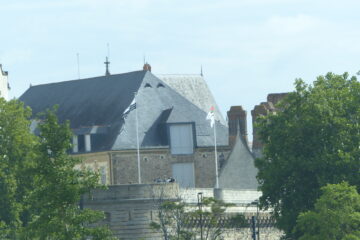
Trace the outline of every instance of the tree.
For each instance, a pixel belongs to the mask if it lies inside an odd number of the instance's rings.
[[[202,203],[202,208],[194,210],[191,206],[187,206],[183,201],[173,201],[167,200],[161,201],[158,207],[158,221],[150,224],[151,227],[157,230],[161,230],[165,240],[181,240],[200,239],[200,235],[202,235],[201,239],[208,240],[214,240],[221,239],[222,235],[227,228],[240,227],[248,227],[248,225],[244,215],[240,214],[224,219],[226,208],[234,205],[230,204],[211,198],[203,198]]]
[[[188,217],[188,215],[185,210],[186,204],[180,201],[163,200],[159,203],[157,211],[158,219],[157,223],[154,221],[149,225],[153,228],[157,230],[161,230],[162,234],[163,234],[164,240],[191,240],[194,234],[186,229]]]
[[[59,124],[54,111],[46,111],[39,127],[40,137],[31,134],[29,129],[31,112],[28,108],[24,108],[22,103],[14,100],[9,102],[0,99],[0,197],[0,239],[83,239],[89,237],[93,239],[110,239],[111,233],[106,227],[97,227],[90,225],[104,218],[103,213],[87,209],[80,209],[79,204],[81,196],[98,186],[98,176],[91,172],[87,172],[73,169],[75,165],[80,160],[68,156],[66,152],[70,147],[71,132],[68,123]]]
[[[202,201],[202,205],[203,207],[193,212],[192,215],[197,219],[202,219],[201,227],[203,232],[203,240],[214,240],[221,239],[221,236],[224,232],[227,226],[225,222],[221,220],[225,212],[228,207],[234,206],[234,204],[229,204],[211,197],[209,198],[205,197]],[[241,215],[237,215],[234,217],[229,219],[229,222],[233,225],[240,225],[245,222],[245,218]],[[239,220],[241,222],[235,222]]]
[[[95,227],[89,225],[105,218],[103,214],[104,213],[87,209],[80,209],[79,204],[82,195],[99,186],[98,181],[98,175],[90,171],[83,171],[74,169],[75,165],[81,161],[79,159],[71,157],[67,153],[71,146],[70,140],[72,136],[69,126],[69,123],[59,124],[55,113],[56,109],[47,111],[44,118],[39,126],[40,134],[39,139],[40,143],[37,150],[36,171],[33,184],[37,186],[33,191],[29,197],[29,204],[32,214],[32,218],[24,232],[26,238],[37,239],[82,239],[90,236],[94,239],[109,239],[111,234],[109,230],[103,227]]]
[[[342,239],[340,240],[360,239],[360,196],[354,186],[350,186],[345,182],[338,184],[330,184],[322,188],[323,195],[316,201],[314,210],[305,212],[300,214],[297,220],[297,224],[295,229],[301,237],[298,240],[313,240],[322,239],[333,240]]]
[[[360,149],[359,145],[360,139],[360,85],[355,76],[348,79],[348,74],[336,75],[328,72],[327,76],[319,76],[312,86],[306,84],[300,79],[296,80],[294,92],[288,94],[277,106],[281,111],[258,119],[256,126],[261,140],[264,144],[263,157],[256,159],[255,163],[259,171],[257,177],[263,194],[260,200],[262,208],[273,208],[275,217],[280,228],[285,231],[287,237],[297,238],[292,231],[296,223],[297,216],[302,212],[313,209],[315,201],[321,194],[320,188],[329,183],[338,183],[345,181],[360,188]]]
[[[37,144],[35,136],[30,133],[29,128],[30,123],[28,119],[31,115],[31,110],[25,107],[19,102],[14,100],[7,102],[2,98],[0,98],[0,233],[1,239],[8,237],[15,239],[17,230],[21,228],[23,222],[27,221],[28,217],[26,205],[22,204],[33,187],[31,179],[29,175],[29,170],[34,163],[33,159],[34,155],[33,150]]]

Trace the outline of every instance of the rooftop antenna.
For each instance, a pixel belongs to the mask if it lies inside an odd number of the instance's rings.
[[[143,56],[143,62],[145,66],[146,61],[146,57],[144,53]]]
[[[203,69],[201,64],[201,71],[200,75],[203,76]]]
[[[110,75],[109,68],[110,61],[109,63],[108,58],[109,57],[106,57],[106,61],[104,63],[106,66],[106,70],[105,75],[108,76]]]
[[[79,63],[80,65],[79,60],[79,53],[77,53],[77,69],[78,75],[78,79],[80,79],[80,70]]]
[[[109,64],[110,64],[109,60],[110,52],[109,43],[107,43],[107,52],[106,61],[104,63],[106,66],[106,70],[105,75],[108,76],[110,75],[109,68]]]

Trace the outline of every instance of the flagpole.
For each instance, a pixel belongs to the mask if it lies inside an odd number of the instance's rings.
[[[136,103],[136,109],[135,107],[136,117],[136,129],[137,145],[137,155],[138,171],[138,183],[141,184],[141,170],[140,159],[139,142],[139,136],[138,131],[139,133],[138,126],[138,114],[137,112],[138,104]],[[136,93],[137,95],[136,91],[134,95],[135,101],[136,102]]]
[[[216,133],[216,121],[214,121],[214,140],[215,156],[215,166],[216,182],[216,188],[219,188],[219,184],[218,169],[218,159],[217,148]]]

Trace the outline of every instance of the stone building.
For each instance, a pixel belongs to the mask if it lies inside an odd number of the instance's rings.
[[[255,190],[221,190],[221,194],[215,194],[214,189],[207,188],[189,189],[180,189],[176,183],[169,184],[138,184],[109,186],[108,190],[100,189],[92,192],[91,197],[85,196],[82,202],[82,207],[103,211],[106,217],[100,224],[106,224],[113,232],[115,237],[128,240],[132,239],[157,240],[164,239],[161,232],[151,228],[150,223],[155,222],[159,223],[158,213],[159,205],[165,201],[182,201],[187,204],[187,210],[192,211],[196,210],[198,201],[197,197],[200,192],[203,197],[214,197],[227,203],[232,203],[232,206],[227,209],[226,213],[222,216],[222,220],[230,217],[238,213],[243,213],[249,225],[241,228],[227,228],[222,236],[224,240],[233,240],[238,239],[249,240],[253,239],[250,227],[251,216],[257,216],[260,235],[259,239],[274,240],[279,240],[283,233],[274,227],[274,223],[270,215],[270,211],[262,211],[258,212],[258,206],[254,204],[254,200],[258,199],[261,193]],[[189,231],[199,230],[199,221],[192,221]]]
[[[7,100],[8,100],[8,92],[10,89],[8,81],[8,73],[7,71],[3,71],[2,66],[0,63],[0,97],[2,97]]]
[[[267,102],[263,102],[258,105],[257,104],[251,112],[252,116],[253,132],[253,136],[252,151],[255,157],[261,157],[261,153],[262,151],[263,145],[260,140],[255,126],[256,119],[260,116],[265,116],[269,114],[269,113],[273,113],[279,110],[278,108],[277,110],[276,104],[285,97],[288,93],[272,93],[267,95]]]
[[[188,75],[172,75],[162,76],[165,82],[150,72],[151,68],[147,63],[142,71],[102,76],[98,77],[31,86],[19,99],[32,108],[33,116],[55,105],[59,106],[57,114],[60,121],[69,120],[74,134],[72,154],[79,156],[84,161],[78,168],[89,168],[100,172],[102,183],[110,185],[138,183],[138,176],[136,114],[138,122],[138,133],[140,148],[141,183],[151,183],[157,178],[163,178],[174,177],[182,187],[213,187],[215,183],[215,163],[213,130],[206,119],[208,106],[217,106],[202,76]],[[228,126],[218,111],[216,115],[217,120],[215,125],[217,133],[218,159],[224,164],[230,153]],[[136,91],[136,110],[130,111],[125,119],[123,114],[133,101]]]

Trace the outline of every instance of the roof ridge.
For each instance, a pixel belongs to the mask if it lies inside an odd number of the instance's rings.
[[[95,79],[105,77],[109,77],[122,75],[129,74],[137,72],[146,72],[142,70],[136,70],[138,71],[133,71],[124,73],[112,74],[108,76],[104,76],[104,75],[94,77],[84,78],[69,80],[54,82],[49,83],[45,83],[34,85],[33,85],[30,87],[45,86],[55,84],[67,83],[74,82],[82,81],[87,80]]]
[[[204,77],[200,75],[202,74],[198,74],[194,73],[195,74],[154,74],[156,77],[156,75],[163,76],[168,76],[166,75],[171,76],[169,75],[174,76],[197,76]]]

